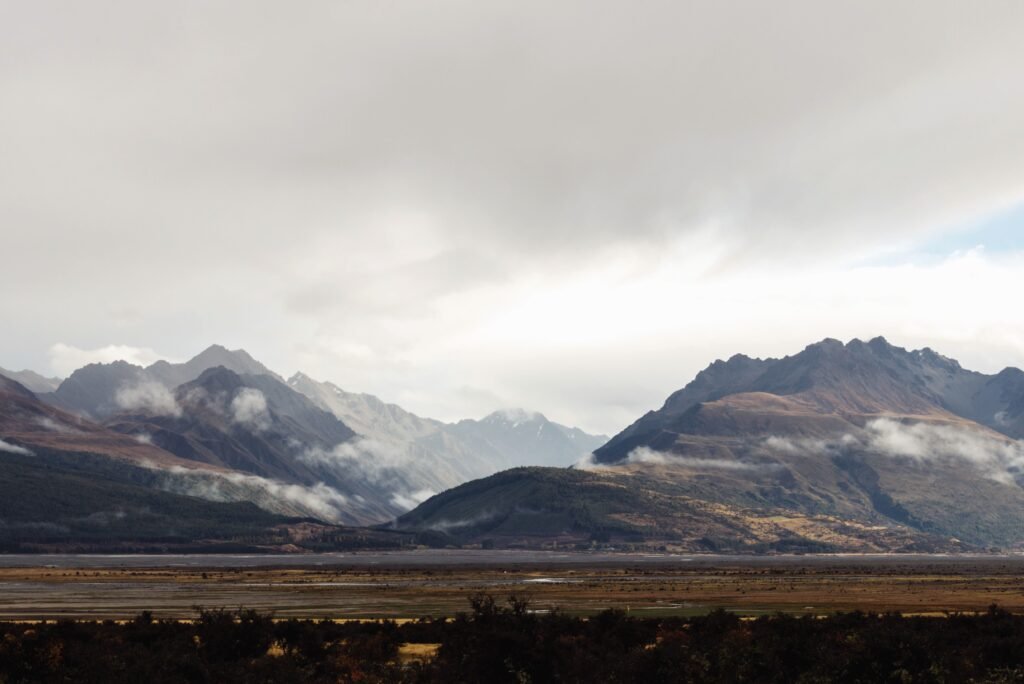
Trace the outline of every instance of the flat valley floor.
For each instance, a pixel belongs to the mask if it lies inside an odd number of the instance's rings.
[[[468,596],[482,592],[501,599],[513,593],[529,598],[531,610],[586,615],[613,607],[638,617],[703,614],[720,607],[746,616],[770,613],[823,614],[853,610],[936,615],[983,611],[993,603],[1010,612],[1024,612],[1024,556],[696,556],[521,552],[420,551],[400,553],[368,553],[291,556],[0,556],[0,620],[83,619],[125,619],[149,609],[158,617],[192,618],[198,608],[252,608],[279,618],[398,619],[453,615],[468,608]]]

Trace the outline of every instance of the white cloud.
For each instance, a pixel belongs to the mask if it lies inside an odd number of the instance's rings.
[[[175,467],[161,471],[167,475],[162,484],[165,489],[213,501],[228,501],[251,500],[267,510],[282,512],[295,511],[314,516],[329,522],[338,522],[346,519],[353,507],[349,497],[323,483],[307,486],[282,482],[253,475],[234,472],[220,472]]]
[[[396,493],[391,496],[391,503],[397,507],[407,511],[412,509],[436,494],[437,493],[429,490],[421,490],[406,494]]]
[[[26,448],[0,440],[0,452],[5,452],[20,455],[25,455],[29,456],[34,455],[32,451]]]
[[[810,456],[820,456],[824,454],[839,452],[860,442],[852,435],[847,434],[835,439],[823,439],[800,437],[769,436],[763,440],[761,447],[770,454],[779,453],[787,455]]]
[[[138,366],[147,366],[163,357],[152,349],[120,345],[110,345],[93,349],[83,349],[63,343],[56,343],[49,348],[50,366],[53,372],[61,377],[67,377],[75,370],[89,364],[96,363],[109,363],[121,360]]]
[[[232,419],[237,423],[258,430],[267,430],[270,425],[270,416],[265,396],[260,390],[252,388],[242,388],[232,400],[230,406]]]
[[[775,454],[820,457],[852,450],[901,458],[907,458],[922,462],[935,459],[956,459],[975,465],[988,477],[1002,482],[1011,483],[1015,481],[1014,471],[1024,470],[1024,442],[964,426],[921,421],[907,422],[884,418],[869,421],[863,429],[831,439],[797,438],[770,436],[759,445],[769,454]]]
[[[358,436],[328,450],[313,448],[304,450],[298,457],[308,462],[325,464],[338,468],[357,472],[372,482],[377,483],[393,479],[398,472],[410,465],[410,449],[407,443]]]
[[[301,451],[298,456],[301,460],[326,468],[344,480],[365,481],[383,492],[382,498],[403,511],[410,510],[436,493],[431,487],[442,489],[456,484],[445,475],[431,471],[431,462],[421,461],[422,455],[406,442],[372,438],[358,436],[331,449],[308,448]],[[440,467],[448,467],[442,462]]]
[[[142,411],[157,415],[177,417],[181,416],[182,410],[171,391],[157,382],[142,381],[135,384],[127,385],[118,389],[115,396],[115,401],[121,409],[129,411]]]
[[[715,459],[692,457],[650,449],[644,445],[633,449],[622,463],[631,464],[664,465],[697,469],[749,471],[763,471],[777,468],[777,464],[767,463],[760,463],[727,459]],[[591,453],[578,461],[573,467],[584,470],[600,469],[610,467],[596,463]]]
[[[427,528],[433,530],[443,532],[447,532],[451,530],[464,528],[480,524],[486,522],[495,518],[497,514],[492,511],[485,511],[477,515],[468,518],[454,519],[445,518],[432,522]]]
[[[74,434],[80,432],[75,428],[65,424],[59,423],[47,416],[40,416],[35,421],[39,426],[48,431],[61,434]]]
[[[870,422],[866,427],[865,449],[898,457],[904,457],[922,461],[933,459],[958,459],[974,464],[992,479],[1012,484],[1015,480],[1012,470],[1024,469],[1024,443],[999,436],[984,434],[976,430],[950,425],[944,425],[921,422],[908,424],[888,419],[878,419]]]

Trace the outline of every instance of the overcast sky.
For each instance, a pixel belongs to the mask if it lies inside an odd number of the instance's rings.
[[[64,375],[88,360],[186,359],[211,343],[244,348],[281,373],[304,372],[438,418],[478,417],[496,408],[521,406],[594,431],[616,432],[718,357],[784,355],[823,337],[885,336],[904,347],[930,346],[982,371],[1024,363],[1024,2],[761,2],[669,2],[373,0],[286,2],[0,1],[0,366]]]

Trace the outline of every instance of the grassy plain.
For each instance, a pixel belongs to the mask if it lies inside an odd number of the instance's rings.
[[[703,614],[720,607],[748,616],[776,612],[823,614],[853,610],[923,614],[984,611],[992,603],[1012,612],[1024,612],[1024,564],[1018,559],[987,558],[904,562],[897,558],[873,563],[838,558],[774,563],[770,560],[631,565],[627,562],[586,565],[511,564],[506,566],[354,567],[178,567],[0,568],[0,620],[128,618],[148,609],[159,617],[191,617],[197,607],[244,607],[272,613],[279,618],[410,618],[452,615],[467,608],[467,596],[481,591],[500,597],[513,593],[527,596],[534,611],[561,610],[569,614],[588,615],[609,608],[620,608],[640,618]]]

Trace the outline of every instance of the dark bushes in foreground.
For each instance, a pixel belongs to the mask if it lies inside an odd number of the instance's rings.
[[[380,622],[277,621],[252,611],[202,611],[193,623],[159,620],[146,613],[127,623],[52,622],[41,624],[0,623],[0,682],[147,682],[484,682],[492,684],[507,682],[1024,682],[1024,618],[993,608],[984,614],[936,618],[850,613],[826,618],[775,616],[745,621],[721,610],[698,618],[642,619],[611,610],[586,620],[557,613],[534,615],[518,597],[500,604],[488,596],[474,596],[470,611],[451,620],[422,620],[408,623]]]

